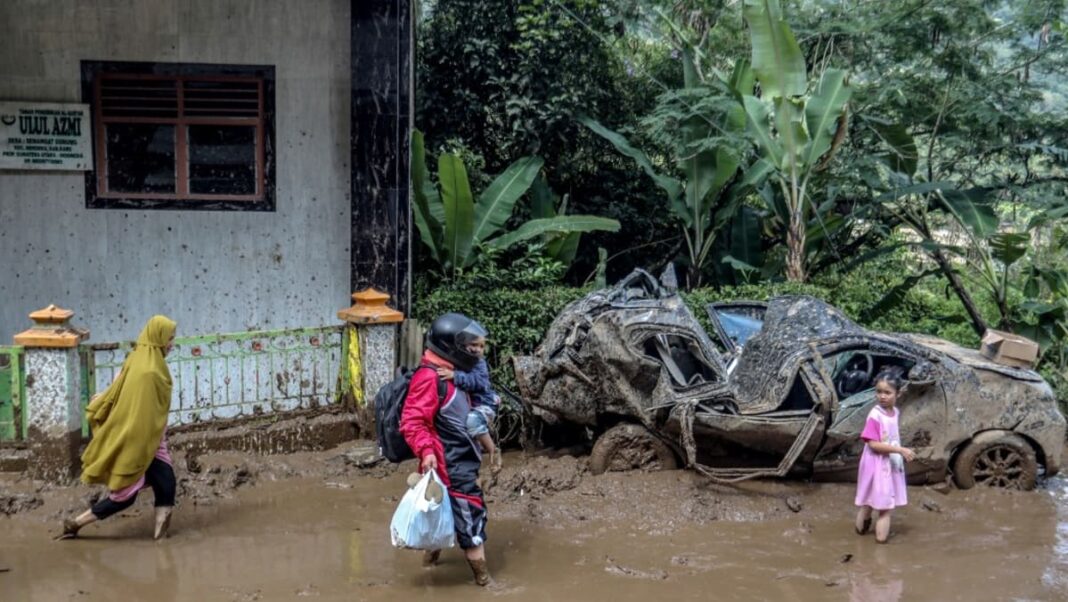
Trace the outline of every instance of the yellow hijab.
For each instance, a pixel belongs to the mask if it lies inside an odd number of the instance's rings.
[[[139,335],[135,348],[128,356],[118,376],[111,385],[90,403],[86,412],[93,436],[82,457],[82,481],[91,484],[105,484],[112,491],[119,490],[136,482],[145,472],[159,446],[167,420],[171,400],[172,380],[162,351],[176,331],[176,323],[165,316],[157,315],[151,318]]]

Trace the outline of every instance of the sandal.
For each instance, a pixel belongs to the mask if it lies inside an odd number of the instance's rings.
[[[858,528],[855,524],[855,530],[858,535],[863,535],[867,534],[871,526],[872,520],[871,518],[868,518],[863,521],[862,527]]]

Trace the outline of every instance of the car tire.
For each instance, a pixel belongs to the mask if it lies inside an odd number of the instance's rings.
[[[975,436],[958,454],[953,463],[954,480],[960,489],[969,489],[977,485],[1014,489],[1029,490],[1035,487],[1038,471],[1038,465],[1035,451],[1026,440],[1017,434],[1001,431],[988,431]]]
[[[674,453],[668,445],[643,426],[629,423],[614,426],[601,435],[594,444],[590,458],[590,471],[594,474],[600,474],[611,471],[641,470],[646,471],[675,470],[679,465]]]

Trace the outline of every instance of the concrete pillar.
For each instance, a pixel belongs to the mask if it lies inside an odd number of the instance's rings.
[[[410,224],[409,157],[410,132],[413,110],[413,29],[412,0],[352,0],[351,5],[351,105],[350,162],[351,168],[351,286],[353,290],[375,287],[392,295],[395,307],[408,312],[410,298],[411,228]]]
[[[397,327],[405,319],[402,313],[386,305],[390,298],[389,294],[370,288],[353,294],[353,306],[338,312],[338,317],[347,323],[345,334],[348,352],[346,357],[348,378],[347,391],[357,408],[369,406],[379,388],[393,380],[397,354]]]
[[[35,326],[14,336],[15,344],[25,346],[26,396],[23,403],[27,427],[25,437],[30,454],[27,473],[33,478],[62,483],[75,476],[78,466],[82,416],[81,399],[81,371],[78,350],[79,343],[88,338],[89,331],[70,327],[68,322],[75,312],[51,306],[29,314]]]

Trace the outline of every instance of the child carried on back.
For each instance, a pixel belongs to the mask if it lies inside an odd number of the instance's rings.
[[[485,349],[485,337],[479,337],[466,345],[467,351],[480,359],[470,372],[442,367],[437,369],[439,377],[453,381],[455,386],[468,393],[472,408],[467,417],[467,429],[470,436],[479,442],[484,452],[490,454],[492,471],[500,470],[501,460],[490,432],[490,426],[495,418],[500,399],[492,387],[488,366],[483,356]]]

